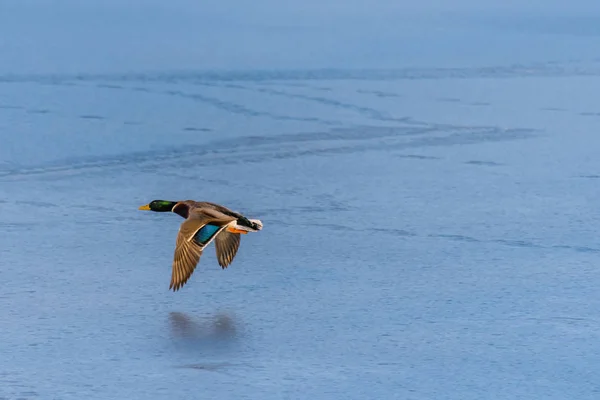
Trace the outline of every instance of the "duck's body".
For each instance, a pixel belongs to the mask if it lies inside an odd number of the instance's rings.
[[[251,220],[240,214],[218,204],[207,202],[199,202],[191,200],[181,201],[173,201],[155,200],[150,203],[139,208],[141,210],[149,210],[157,212],[173,212],[186,219],[181,225],[177,237],[172,270],[172,277],[169,289],[178,290],[186,283],[196,267],[205,248],[214,241],[219,264],[224,270],[233,260],[240,245],[240,234],[262,230],[262,222],[258,220]]]

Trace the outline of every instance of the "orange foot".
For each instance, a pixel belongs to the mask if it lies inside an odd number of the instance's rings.
[[[227,230],[227,231],[232,233],[247,234],[248,232],[246,231],[237,229],[232,227],[228,227]]]

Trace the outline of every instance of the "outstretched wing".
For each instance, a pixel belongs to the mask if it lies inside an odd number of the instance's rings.
[[[219,233],[220,227],[230,222],[234,218],[217,215],[211,212],[207,213],[202,210],[197,209],[191,211],[188,218],[181,224],[177,238],[172,269],[172,276],[169,288],[175,291],[179,290],[187,281],[191,276],[200,260],[204,247],[214,239],[214,235]]]
[[[187,281],[192,274],[199,261],[202,254],[203,247],[193,239],[196,232],[202,228],[206,224],[206,220],[192,219],[187,219],[181,224],[179,232],[177,236],[176,244],[172,269],[172,276],[169,288],[175,291],[179,290]]]
[[[240,243],[240,233],[231,233],[224,230],[216,236],[215,241],[215,245],[216,253],[219,265],[224,269],[232,262],[238,250]]]

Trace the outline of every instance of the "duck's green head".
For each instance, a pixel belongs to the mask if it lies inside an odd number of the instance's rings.
[[[139,207],[139,210],[148,210],[156,212],[170,212],[174,209],[172,208],[178,203],[173,201],[159,200],[154,200],[148,204]]]

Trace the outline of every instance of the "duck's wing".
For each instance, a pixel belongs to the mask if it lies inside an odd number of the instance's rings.
[[[214,237],[217,258],[220,266],[224,269],[232,262],[238,250],[240,243],[240,234],[223,230]],[[208,202],[203,202],[203,207],[196,208],[194,211],[218,220],[225,224],[229,223],[238,219],[239,214],[217,204]]]
[[[224,269],[232,262],[238,250],[240,243],[240,233],[232,233],[224,230],[216,236],[215,241],[215,245],[216,253],[219,265]]]
[[[193,239],[196,233],[206,224],[206,220],[194,219],[186,219],[181,225],[177,237],[172,268],[172,276],[169,288],[175,291],[179,290],[187,281],[192,274],[199,261],[203,251],[203,247]]]
[[[225,219],[204,213],[200,210],[194,210],[186,220],[181,225],[177,237],[172,268],[172,276],[169,288],[175,291],[179,290],[187,281],[194,271],[200,260],[204,247],[212,241],[222,228],[220,228],[232,220],[229,218]]]

